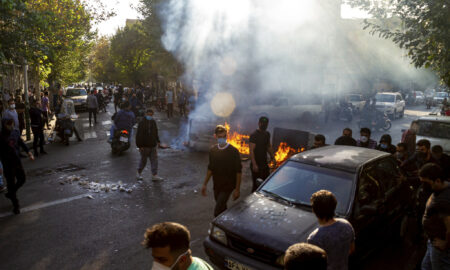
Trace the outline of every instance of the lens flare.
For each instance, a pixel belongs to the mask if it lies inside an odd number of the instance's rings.
[[[235,100],[234,99],[231,93],[227,92],[218,92],[213,98],[211,101],[210,106],[212,110],[212,111],[216,116],[223,117],[227,117],[231,115],[234,110],[236,106]]]

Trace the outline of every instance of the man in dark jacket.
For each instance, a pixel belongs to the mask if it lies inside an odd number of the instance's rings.
[[[39,146],[41,155],[42,154],[47,154],[44,150],[43,145],[44,147],[44,137],[43,128],[44,126],[43,113],[41,109],[41,105],[39,101],[34,101],[31,108],[30,108],[29,112],[31,123],[30,123],[34,138],[33,143],[34,154],[37,158],[38,154],[37,147],[39,140]]]
[[[152,175],[152,181],[159,181],[164,180],[157,175],[158,164],[157,155],[157,148],[160,142],[158,134],[158,131],[156,122],[153,118],[153,110],[147,108],[146,114],[143,120],[139,122],[136,137],[136,144],[139,149],[141,155],[141,159],[138,170],[137,175],[137,180],[143,180],[142,172],[146,165],[148,157],[150,159]]]
[[[233,193],[233,200],[240,198],[240,190],[242,167],[240,155],[237,149],[227,142],[227,131],[224,126],[218,125],[215,130],[215,137],[218,143],[211,148],[209,154],[209,163],[207,173],[202,188],[202,195],[207,197],[207,185],[212,175],[213,181],[214,197],[216,201],[216,205],[214,211],[215,218],[227,209],[227,202],[231,194]]]
[[[2,131],[0,137],[0,158],[3,165],[3,169],[7,184],[8,192],[4,196],[10,199],[13,205],[13,211],[16,215],[20,213],[20,206],[16,194],[19,188],[25,183],[26,179],[19,152],[19,147],[21,147],[24,151],[28,153],[30,160],[34,160],[34,156],[22,140],[18,130],[15,129],[14,124],[14,120],[10,119],[5,119],[2,123]]]

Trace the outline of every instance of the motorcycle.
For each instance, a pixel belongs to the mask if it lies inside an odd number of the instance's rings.
[[[68,147],[70,138],[73,136],[74,132],[74,128],[75,122],[71,119],[70,115],[60,114],[58,114],[55,126],[56,135],[60,138],[62,143],[66,144]]]
[[[378,131],[382,128],[385,132],[386,131],[390,129],[392,124],[389,118],[386,113],[383,113],[383,116],[379,117],[376,117],[378,118],[374,120],[365,118],[367,119],[362,118],[358,123],[359,128],[361,128],[365,127],[369,128],[373,131]]]
[[[338,107],[333,115],[333,120],[338,120],[350,122],[353,120],[353,110],[350,104],[347,105]]]
[[[113,138],[111,144],[112,154],[115,154],[119,155],[130,147],[130,138],[129,133],[127,130],[123,129],[121,130],[116,130]]]

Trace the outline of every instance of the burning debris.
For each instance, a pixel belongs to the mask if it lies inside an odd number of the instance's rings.
[[[224,125],[227,130],[227,142],[239,150],[242,155],[250,155],[249,144],[249,140],[250,136],[245,134],[241,134],[236,131],[231,131],[230,133],[231,127],[226,121]],[[292,147],[286,142],[281,142],[278,147],[275,153],[275,162],[269,163],[270,167],[274,169],[278,167],[286,160],[292,156],[298,153],[302,152],[306,150],[304,147],[296,148]]]
[[[235,131],[231,132],[230,131],[230,126],[226,121],[224,126],[227,130],[227,142],[236,148],[237,148],[240,153],[244,155],[249,155],[250,153],[248,139],[249,141],[250,136],[248,135],[241,134]]]

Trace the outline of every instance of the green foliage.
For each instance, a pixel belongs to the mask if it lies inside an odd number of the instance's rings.
[[[367,11],[372,15],[373,19],[365,20],[365,29],[369,29],[371,34],[377,34],[382,38],[390,39],[400,47],[405,49],[413,64],[417,67],[431,68],[438,74],[442,81],[448,86],[450,85],[450,56],[449,52],[450,46],[450,2],[447,0],[388,0],[381,2],[376,2],[369,0],[353,0],[346,2],[351,6],[360,8]]]

